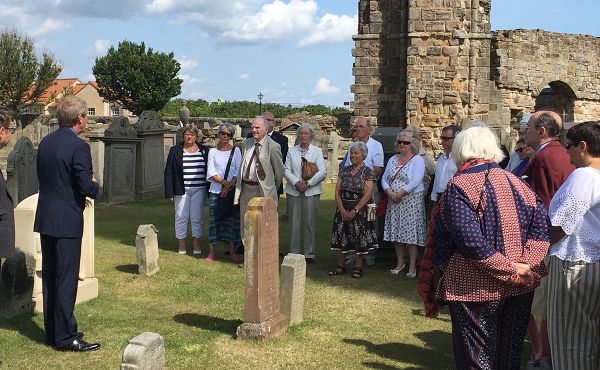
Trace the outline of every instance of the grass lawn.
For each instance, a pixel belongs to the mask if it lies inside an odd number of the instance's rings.
[[[416,280],[388,273],[394,262],[392,251],[383,251],[376,266],[366,268],[362,279],[352,279],[348,274],[329,278],[326,272],[335,266],[335,253],[329,250],[329,239],[335,204],[333,197],[333,185],[327,185],[319,208],[316,263],[307,266],[306,292],[304,322],[291,328],[282,337],[263,343],[235,340],[234,334],[243,317],[243,269],[227,262],[224,245],[218,245],[217,261],[210,263],[205,261],[206,247],[201,258],[177,254],[173,222],[173,205],[164,199],[120,205],[96,206],[96,274],[100,284],[99,298],[76,306],[75,311],[80,330],[85,331],[87,340],[101,342],[101,350],[84,354],[57,352],[44,345],[43,317],[39,314],[8,320],[0,319],[0,369],[119,369],[123,349],[131,338],[145,331],[158,332],[165,338],[167,369],[215,368],[306,369],[453,369],[450,317],[445,309],[437,320],[423,317],[421,302],[415,291]],[[152,277],[138,276],[135,249],[135,236],[138,224],[153,223],[159,230],[160,272]],[[280,243],[282,250],[288,251],[288,224],[280,221]],[[285,207],[285,199],[281,199],[280,210]]]

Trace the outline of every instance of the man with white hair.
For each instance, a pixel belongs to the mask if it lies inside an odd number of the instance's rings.
[[[244,225],[244,219],[248,203],[254,197],[271,197],[277,205],[278,199],[277,189],[281,186],[284,170],[282,156],[280,146],[267,135],[268,131],[268,125],[264,116],[257,116],[252,123],[252,138],[247,138],[242,144],[242,164],[237,179],[234,204],[240,204],[240,210],[241,224]],[[242,239],[244,236],[244,229],[242,226]]]

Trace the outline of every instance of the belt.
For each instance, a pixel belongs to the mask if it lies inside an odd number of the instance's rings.
[[[247,180],[242,180],[242,181],[244,184],[254,186],[259,185],[259,182],[255,181]]]

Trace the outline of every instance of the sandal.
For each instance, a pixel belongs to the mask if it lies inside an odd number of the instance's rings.
[[[337,265],[335,269],[336,270],[330,271],[328,273],[329,276],[340,275],[345,273],[345,269],[343,265]]]
[[[354,278],[361,278],[363,273],[361,268],[359,267],[354,267],[352,271],[351,277],[352,276]]]

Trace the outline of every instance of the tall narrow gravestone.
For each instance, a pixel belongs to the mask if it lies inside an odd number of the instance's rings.
[[[290,254],[286,255],[281,266],[280,302],[281,307],[281,311],[288,319],[290,325],[299,324],[303,319],[304,299],[306,271],[306,262],[304,256],[300,254]]]
[[[138,270],[141,275],[153,275],[159,271],[159,261],[158,242],[157,235],[158,231],[153,224],[145,224],[138,227],[136,238],[136,251],[138,266]]]
[[[21,201],[38,192],[39,185],[38,183],[36,161],[37,155],[37,151],[29,138],[23,136],[18,139],[14,149],[9,155],[7,161],[7,186],[13,200],[15,208]]]
[[[279,282],[279,244],[277,208],[274,200],[270,198],[257,198],[250,200],[244,219],[245,272],[244,295],[244,323],[237,328],[237,339],[267,340],[283,333],[287,327],[287,319],[280,311]]]

